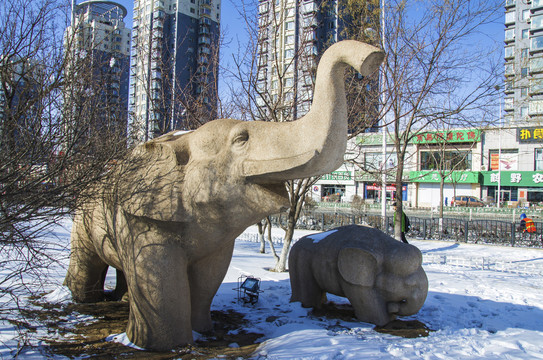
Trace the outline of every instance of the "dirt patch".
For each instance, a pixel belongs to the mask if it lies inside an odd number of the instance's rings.
[[[403,320],[397,319],[381,327],[377,326],[373,329],[378,332],[406,338],[428,337],[431,331],[425,324],[417,320]],[[358,322],[354,310],[351,304],[338,304],[331,302],[329,302],[320,309],[314,309],[311,313],[312,316],[317,317],[324,317],[328,319],[337,319],[349,322]],[[338,325],[333,326],[337,327]]]
[[[26,311],[25,316],[41,323],[47,330],[49,335],[41,339],[47,344],[42,346],[49,355],[61,355],[71,358],[91,357],[95,359],[205,359],[215,357],[233,359],[249,357],[256,349],[262,334],[244,332],[243,328],[246,323],[242,314],[232,311],[225,312],[217,311],[212,311],[211,315],[214,325],[214,330],[193,344],[175,349],[169,352],[157,352],[139,351],[117,343],[105,341],[107,336],[124,332],[127,324],[129,309],[127,302],[107,301],[89,304],[71,304],[63,306],[39,303],[40,308]]]
[[[406,338],[410,338],[427,337],[432,330],[428,328],[425,324],[419,321],[415,320],[406,321],[400,320],[395,320],[382,327],[374,327],[375,331],[382,333],[398,336]]]

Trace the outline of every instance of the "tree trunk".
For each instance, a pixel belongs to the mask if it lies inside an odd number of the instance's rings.
[[[265,240],[264,233],[266,229],[267,223],[268,222],[261,223],[264,221],[262,220],[257,223],[259,239],[260,241],[260,250],[259,252],[263,254],[265,253]]]
[[[272,254],[277,262],[279,260],[279,256],[277,254],[273,243],[272,236],[272,227],[270,218],[269,216],[265,219],[267,226],[267,233],[268,231],[267,237],[270,247]]]
[[[287,228],[285,233],[283,246],[281,252],[281,254],[275,268],[276,272],[286,272],[286,266],[288,255],[292,241],[296,220],[296,209],[291,207],[288,212],[287,224]]]

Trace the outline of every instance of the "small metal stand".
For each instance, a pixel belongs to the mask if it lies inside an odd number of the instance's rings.
[[[234,290],[238,290],[238,301],[243,300],[244,303],[254,304],[258,301],[259,293],[264,292],[260,290],[260,285],[261,281],[260,278],[256,278],[252,276],[242,275],[238,279],[238,287]]]

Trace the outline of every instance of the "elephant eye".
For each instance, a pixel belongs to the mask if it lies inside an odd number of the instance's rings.
[[[249,139],[249,135],[247,131],[245,130],[237,134],[233,139],[233,144],[236,145],[240,146],[245,144],[248,140]]]

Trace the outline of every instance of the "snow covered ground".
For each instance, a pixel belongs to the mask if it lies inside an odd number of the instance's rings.
[[[419,313],[407,319],[421,321],[433,330],[429,336],[409,339],[376,332],[371,324],[315,316],[297,303],[290,303],[290,285],[287,273],[273,273],[266,270],[275,264],[271,255],[258,253],[259,243],[237,240],[233,259],[225,279],[214,300],[212,310],[232,310],[244,314],[248,322],[247,331],[264,334],[254,357],[265,359],[388,359],[392,358],[413,359],[543,359],[543,250],[484,246],[432,241],[419,241],[414,239],[410,242],[420,248],[424,255],[424,267],[429,279],[429,293],[425,304]],[[262,279],[260,299],[256,305],[246,305],[237,301],[237,283],[240,275],[252,275]],[[65,259],[60,265],[49,269],[52,281],[46,285],[52,293],[46,298],[50,301],[69,301],[69,297],[61,285],[67,263]],[[11,358],[13,348],[16,344],[14,327],[7,323],[0,323],[0,358]],[[59,243],[58,254],[67,254],[66,245],[68,241],[70,223],[63,228],[56,228],[53,239]],[[35,340],[36,348],[19,354],[22,359],[40,359],[39,341]],[[329,296],[335,303],[345,303],[346,299]],[[256,228],[250,227],[245,233],[256,233]],[[296,237],[309,233],[301,230]],[[45,334],[38,331],[36,338]]]

